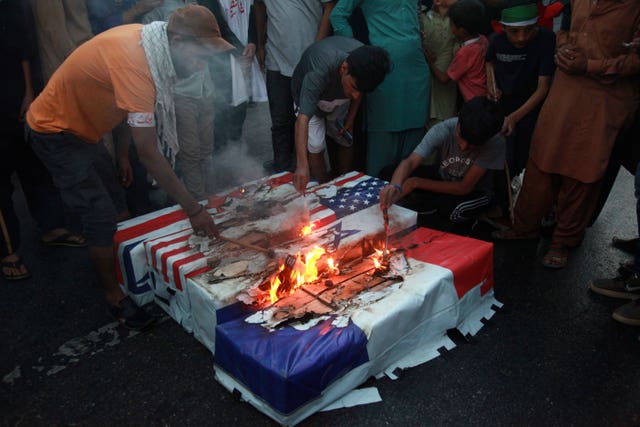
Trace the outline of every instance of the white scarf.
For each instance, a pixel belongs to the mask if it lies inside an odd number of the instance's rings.
[[[167,32],[168,23],[158,21],[143,26],[142,33],[142,43],[154,83],[156,94],[155,105],[156,127],[158,135],[158,148],[174,168],[176,155],[179,149],[176,127],[176,120],[173,93],[173,89],[176,79],[176,75],[171,57]]]

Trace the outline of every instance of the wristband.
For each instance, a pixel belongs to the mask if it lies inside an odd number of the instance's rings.
[[[400,192],[402,192],[402,186],[398,184],[393,183],[389,183],[389,185],[393,186],[395,188]]]
[[[191,218],[192,218],[198,215],[205,209],[204,206],[205,205],[199,204],[199,209],[195,212],[191,214],[188,214],[188,217]]]

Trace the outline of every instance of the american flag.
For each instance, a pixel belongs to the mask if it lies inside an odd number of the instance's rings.
[[[382,187],[387,184],[385,181],[375,178],[370,178],[359,182],[354,187],[340,188],[334,197],[326,198],[320,198],[320,203],[324,206],[332,210],[335,214],[337,219],[374,205],[378,204],[379,200],[379,193]]]
[[[386,181],[371,177],[362,173],[355,172],[351,172],[340,177],[330,183],[313,188],[312,191],[318,194],[322,194],[322,190],[332,185],[338,188],[336,194],[329,197],[319,197],[320,204],[310,210],[310,219],[316,229],[321,228],[355,212],[365,209],[378,203],[379,199],[379,192],[382,187],[386,185]]]
[[[117,256],[116,275],[120,285],[141,304],[151,301],[153,297],[149,269],[152,268],[158,272],[162,278],[174,284],[180,290],[186,278],[208,271],[204,255],[194,250],[187,244],[187,240],[192,231],[190,223],[184,211],[178,205],[167,208],[120,223],[114,239],[114,248]],[[207,206],[208,212],[213,215],[216,222],[220,222],[222,218],[234,214],[225,211],[224,205],[230,199],[243,197],[242,189],[238,188],[228,193],[209,198]],[[265,179],[264,184],[274,188],[291,183],[293,175],[289,173],[280,173]]]
[[[147,302],[142,295],[148,294],[152,298],[152,288],[150,284],[149,268],[157,272],[158,276],[177,290],[183,290],[186,279],[209,271],[204,254],[190,247],[187,241],[192,231],[187,217],[179,207],[175,206],[121,223],[115,237],[115,243],[118,256],[117,274],[120,284],[126,287],[130,294],[138,295],[138,299]],[[387,182],[358,172],[350,172],[328,183],[309,188],[310,193],[322,194],[321,190],[331,187],[337,187],[335,195],[328,197],[319,196],[319,203],[310,207],[310,219],[316,230],[329,225],[349,215],[376,205],[379,191]],[[241,198],[245,196],[237,189],[226,194],[209,198],[207,209],[218,223],[234,213],[225,211],[225,202],[231,198]],[[272,188],[292,184],[293,173],[284,173],[269,177],[264,183]]]

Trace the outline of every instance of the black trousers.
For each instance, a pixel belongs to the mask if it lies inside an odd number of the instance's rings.
[[[456,195],[432,192],[420,190],[416,190],[404,198],[399,204],[405,207],[416,211],[423,216],[436,215],[441,219],[455,224],[469,221],[474,219],[484,210],[490,205],[491,198],[485,194],[475,191],[465,195]],[[421,165],[412,173],[412,177],[426,178],[434,180],[441,180],[437,165]],[[381,172],[380,178],[390,181],[396,166],[386,166]],[[435,226],[436,223],[430,224],[427,218],[422,225]]]
[[[24,124],[17,119],[5,118],[0,119],[0,211],[7,230],[8,239],[4,233],[0,233],[0,257],[4,258],[11,253],[17,251],[20,245],[20,223],[15,213],[13,202],[14,187],[12,183],[12,176],[15,171],[23,192],[30,212],[42,233],[65,225],[65,220],[63,204],[59,192],[55,187],[48,171],[24,140]]]

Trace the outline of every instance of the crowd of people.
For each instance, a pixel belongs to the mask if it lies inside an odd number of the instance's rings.
[[[621,164],[636,176],[637,213],[640,217],[640,170],[636,146],[640,89],[640,6],[637,0],[581,0],[545,2],[530,0],[208,0],[198,2],[175,0],[1,0],[0,5],[1,107],[2,191],[0,195],[1,273],[6,280],[25,279],[30,272],[19,256],[19,223],[12,204],[12,174],[19,180],[44,245],[88,246],[112,315],[127,327],[144,330],[154,320],[123,293],[114,275],[113,237],[117,222],[176,202],[185,210],[195,232],[215,239],[219,230],[200,201],[210,194],[212,159],[227,147],[242,145],[242,129],[250,102],[269,101],[273,160],[265,164],[265,173],[291,171],[296,190],[303,194],[310,182],[323,182],[352,169],[389,180],[379,195],[382,210],[397,202],[418,211],[422,224],[459,231],[483,218],[498,229],[492,235],[496,240],[538,239],[543,222],[554,224],[551,241],[541,263],[548,268],[563,268],[600,211]],[[592,281],[592,291],[632,301],[614,312],[614,319],[640,326],[640,245],[633,239],[635,262],[617,279]],[[524,175],[515,203],[510,178]],[[161,200],[153,196],[160,188],[166,197]]]

